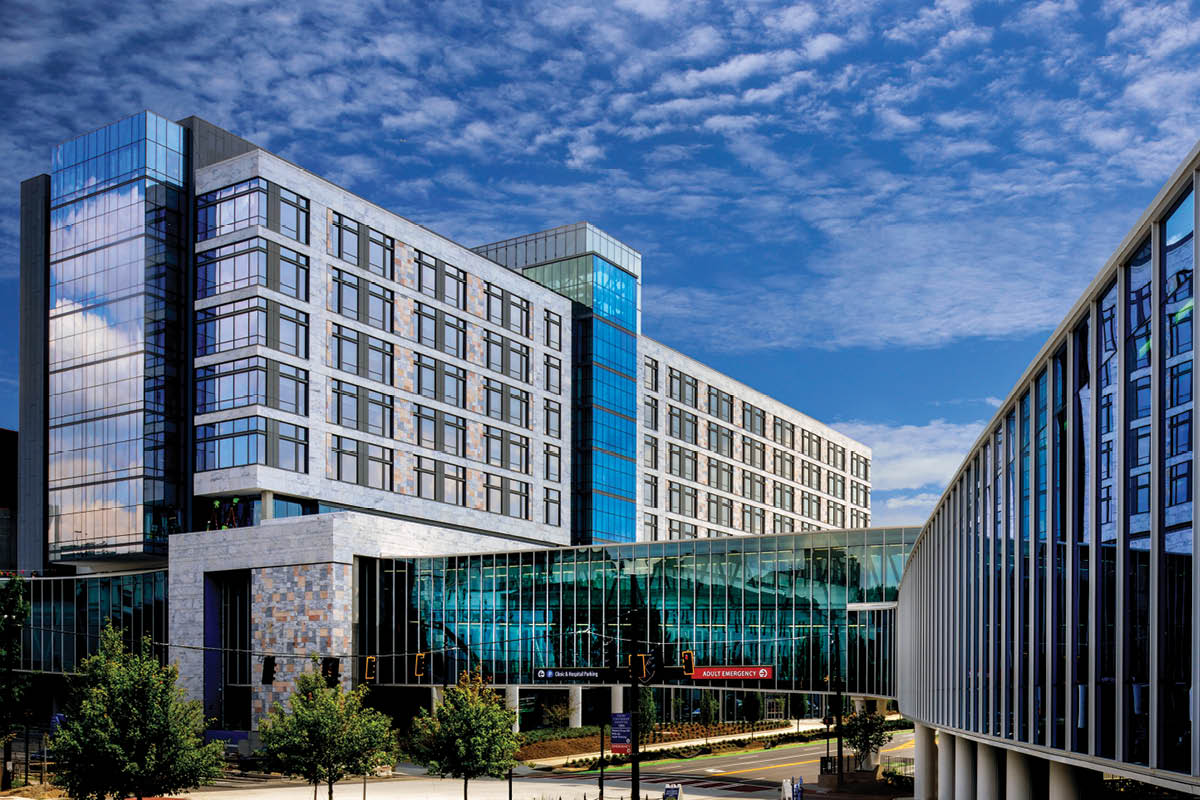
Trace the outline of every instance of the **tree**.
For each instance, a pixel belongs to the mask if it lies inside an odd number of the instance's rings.
[[[467,800],[468,780],[485,776],[501,777],[516,764],[515,754],[520,745],[520,736],[513,732],[516,713],[505,707],[504,700],[487,686],[479,668],[474,671],[462,671],[457,685],[446,689],[443,701],[431,713],[424,708],[413,724],[408,750],[415,762],[426,767],[429,774],[463,779],[463,798]]]
[[[202,741],[205,724],[200,701],[187,700],[183,689],[175,685],[179,673],[174,665],[161,665],[152,653],[150,638],[144,638],[136,652],[127,651],[120,633],[109,624],[102,632],[97,653],[80,661],[65,719],[50,742],[51,757],[57,764],[53,782],[66,789],[69,795],[80,800],[101,800],[108,796],[141,798],[186,790],[210,782],[222,772],[223,743]]]
[[[639,729],[644,737],[648,736],[657,720],[658,712],[654,691],[651,687],[643,686],[639,688],[637,700],[639,717]]]
[[[852,715],[843,721],[842,728],[844,739],[855,751],[858,766],[860,770],[872,754],[876,752],[892,739],[892,735],[885,730],[885,721],[881,715],[863,712]]]
[[[702,691],[700,701],[700,715],[702,724],[709,727],[715,724],[719,718],[719,703],[717,699],[711,691]]]
[[[743,702],[743,716],[746,721],[752,723],[757,723],[762,719],[763,707],[761,693],[752,691],[746,693]]]
[[[340,684],[328,685],[314,656],[313,670],[299,674],[287,708],[277,703],[260,725],[259,730],[267,763],[285,774],[300,776],[314,787],[314,796],[320,783],[328,784],[328,797],[332,799],[334,784],[349,775],[367,775],[380,767],[394,764],[396,753],[396,736],[388,716],[363,704],[368,687],[364,685],[346,692]]]
[[[18,671],[20,667],[21,639],[23,626],[28,622],[30,606],[26,596],[27,583],[21,576],[12,576],[0,584],[0,740],[3,744],[3,761],[0,765],[0,789],[10,788],[11,776],[5,770],[8,763],[12,760],[11,749],[17,726],[24,718],[25,707],[21,700],[28,682],[25,674]]]

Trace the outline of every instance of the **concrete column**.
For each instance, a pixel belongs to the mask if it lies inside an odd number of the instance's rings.
[[[516,733],[520,731],[519,703],[519,686],[510,685],[505,688],[505,702],[508,709],[516,713],[513,725],[513,732]]]
[[[866,710],[866,697],[854,697],[852,700],[854,712],[855,714],[864,713]]]
[[[617,685],[611,687],[611,713],[622,713],[624,710],[624,686]]]
[[[917,723],[914,727],[915,756],[914,771],[914,800],[936,800],[937,796],[938,761],[938,752],[934,737],[934,730],[928,726]]]
[[[437,706],[441,704],[443,700],[443,688],[440,686],[431,686],[431,710],[436,710]]]
[[[1005,752],[1005,796],[1007,800],[1026,800],[1035,797],[1032,767],[1032,758],[1012,749]]]
[[[1000,759],[1003,755],[996,747],[977,742],[976,747],[976,800],[1001,800],[1003,785]]]
[[[937,734],[937,763],[938,767],[937,784],[937,800],[955,800],[956,772],[956,743],[957,737],[940,730]]]
[[[274,495],[273,491],[265,490],[261,492],[260,507],[260,520],[274,519]]]
[[[967,800],[975,796],[976,790],[976,754],[974,742],[961,736],[955,736],[955,765],[954,772],[955,796],[961,800]]]
[[[1057,761],[1049,761],[1048,792],[1049,800],[1080,800],[1082,793],[1080,769]]]
[[[582,707],[583,703],[582,694],[582,687],[576,686],[568,688],[568,700],[569,726],[575,728],[582,727]]]

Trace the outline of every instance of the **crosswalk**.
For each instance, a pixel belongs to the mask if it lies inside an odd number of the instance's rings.
[[[770,795],[778,792],[778,788],[759,784],[722,780],[717,778],[647,775],[640,777],[640,783],[644,786],[672,783],[697,789],[711,789],[747,795],[756,794]],[[557,774],[541,776],[528,775],[524,779],[543,779],[560,781],[577,780],[595,784],[597,779],[594,774],[583,776],[569,776]],[[629,786],[632,777],[627,773],[614,773],[605,777],[605,786]]]

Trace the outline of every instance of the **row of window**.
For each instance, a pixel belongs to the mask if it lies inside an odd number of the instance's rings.
[[[667,518],[667,527],[665,531],[660,529],[660,521],[658,515],[650,513],[643,513],[643,541],[652,541],[690,539],[698,538],[702,531],[710,538],[726,537],[736,535],[731,531],[711,528],[701,529],[696,524],[673,518]],[[795,520],[780,514],[772,514],[772,533],[791,533],[797,530]],[[805,531],[818,530],[817,526],[802,522],[798,530]]]
[[[309,244],[309,200],[262,178],[251,179],[198,196],[197,201],[196,234],[198,243],[254,225],[264,226],[303,244]]]
[[[458,506],[465,506],[467,498],[465,469],[462,467],[419,455],[416,464],[416,495],[420,497]],[[505,476],[484,473],[485,509],[490,512],[527,520],[532,519],[530,512],[530,483]],[[542,522],[559,527],[562,523],[561,504],[561,490],[547,487],[543,491]]]
[[[800,515],[819,522],[825,522],[836,527],[845,527],[845,506],[831,501],[825,501],[825,515],[822,517],[822,498],[807,492],[800,492]],[[694,518],[698,517],[698,499],[700,494],[697,488],[667,480],[667,509],[672,513]],[[728,526],[732,524],[733,500],[708,491],[707,495],[708,521]],[[765,483],[760,476],[743,473],[742,496],[758,502],[766,502]],[[775,507],[795,513],[795,492],[793,488],[775,482],[772,499]],[[763,533],[762,525],[755,521],[762,518],[765,510],[743,502],[742,531]],[[643,502],[646,507],[655,508],[659,507],[659,489],[657,477],[645,475],[643,483]]]

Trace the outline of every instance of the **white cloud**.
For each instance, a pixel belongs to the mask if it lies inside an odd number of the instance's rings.
[[[876,115],[885,130],[889,132],[902,134],[915,132],[920,129],[921,124],[919,119],[907,116],[894,108],[886,107],[877,110]]]
[[[814,7],[806,3],[800,3],[765,16],[764,25],[771,31],[792,34],[805,33],[821,18]]]
[[[847,42],[843,37],[830,33],[822,33],[806,41],[803,48],[805,57],[812,61],[820,61],[842,50],[847,46]]]
[[[793,50],[779,50],[767,52],[739,54],[715,66],[664,75],[656,85],[656,89],[676,94],[688,94],[702,88],[717,85],[739,85],[751,77],[762,74],[777,74],[788,69],[799,61],[799,55]]]
[[[935,419],[923,425],[896,425],[855,421],[834,423],[831,427],[872,448],[872,487],[874,491],[919,490],[934,488],[940,493],[965,458],[970,448],[982,431],[985,423],[981,421],[961,424]]]

